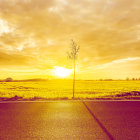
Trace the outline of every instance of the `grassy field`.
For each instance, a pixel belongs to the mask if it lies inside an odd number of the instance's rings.
[[[25,99],[41,98],[52,99],[57,98],[71,99],[72,97],[72,81],[68,80],[48,80],[50,81],[42,82],[0,82],[0,97],[4,98],[6,97],[11,98],[15,96],[21,97]],[[140,81],[76,81],[75,97],[78,98],[102,98],[115,97],[119,98],[120,97],[140,97]]]

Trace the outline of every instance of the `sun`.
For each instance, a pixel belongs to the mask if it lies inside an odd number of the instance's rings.
[[[55,67],[54,73],[55,71],[55,75],[61,78],[64,78],[70,75],[71,74],[71,70],[69,69],[68,69],[61,67],[55,66],[54,69]]]

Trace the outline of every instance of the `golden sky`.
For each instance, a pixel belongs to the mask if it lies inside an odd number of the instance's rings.
[[[81,46],[79,56],[77,63],[77,79],[89,79],[112,78],[116,79],[130,77],[140,77],[140,0],[0,0],[0,79],[8,77],[12,77],[15,79],[38,78],[57,78],[54,75],[54,69],[57,67],[62,67],[68,69],[72,69],[72,62],[67,59],[67,51],[69,51],[71,44],[71,39],[73,39]],[[68,78],[72,78],[71,74]]]

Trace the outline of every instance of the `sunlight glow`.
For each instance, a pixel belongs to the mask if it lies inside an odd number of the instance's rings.
[[[59,77],[64,78],[70,75],[71,74],[71,70],[69,69],[68,69],[61,67],[56,66],[54,67],[55,69],[55,75]]]
[[[13,31],[14,29],[10,27],[7,21],[5,20],[0,19],[0,35],[1,37],[4,33],[7,34]]]

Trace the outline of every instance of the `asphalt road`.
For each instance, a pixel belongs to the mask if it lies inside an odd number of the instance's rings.
[[[51,139],[49,140],[57,139],[61,140],[66,139],[66,140],[70,139],[79,140],[107,140],[111,139],[120,140],[136,140],[140,139],[140,101],[107,101],[58,101],[56,102],[24,102],[4,103],[0,103],[0,140],[46,140]]]

